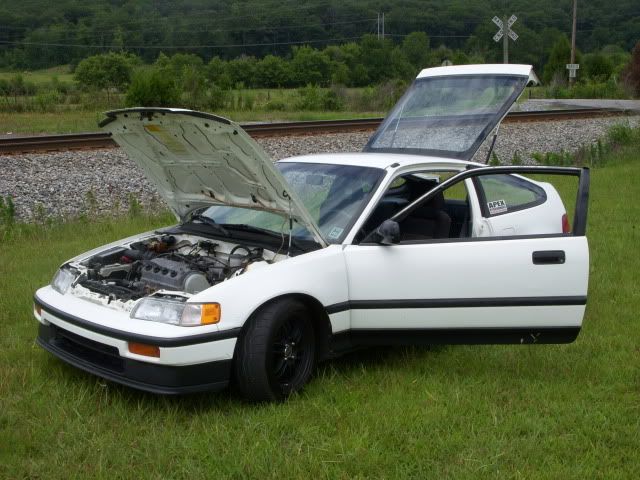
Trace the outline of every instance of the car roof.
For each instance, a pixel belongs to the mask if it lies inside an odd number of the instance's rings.
[[[333,153],[313,154],[300,156],[290,157],[279,160],[279,162],[314,163],[341,165],[348,165],[370,167],[384,169],[400,169],[409,166],[430,164],[440,167],[451,167],[455,169],[462,169],[469,165],[479,165],[472,162],[451,159],[447,158],[407,154],[385,153],[357,152],[352,152],[350,153]]]

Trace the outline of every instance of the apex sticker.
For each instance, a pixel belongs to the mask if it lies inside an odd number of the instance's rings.
[[[504,199],[501,199],[493,201],[487,203],[488,209],[490,214],[492,215],[506,212],[508,208],[506,203]]]

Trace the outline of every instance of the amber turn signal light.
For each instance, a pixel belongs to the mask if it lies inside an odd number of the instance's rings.
[[[203,304],[201,314],[201,324],[214,324],[220,322],[221,313],[221,309],[220,304],[216,303],[211,303],[207,304]]]
[[[159,358],[160,356],[160,351],[158,346],[149,345],[147,344],[129,342],[128,347],[129,352],[140,355]]]

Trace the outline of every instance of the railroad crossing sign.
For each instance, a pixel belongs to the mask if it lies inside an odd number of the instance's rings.
[[[569,76],[570,78],[574,78],[576,77],[576,73],[579,68],[579,64],[566,64],[566,67],[569,71]]]
[[[496,16],[494,16],[492,20],[499,28],[498,32],[493,37],[494,41],[499,42],[505,34],[505,28],[503,20]],[[514,42],[520,37],[510,28],[516,22],[517,18],[515,15],[511,15],[511,17],[507,20],[506,33]]]
[[[492,18],[493,23],[497,25],[499,29],[497,33],[493,37],[494,42],[499,42],[502,38],[503,44],[504,63],[508,63],[508,38],[511,38],[511,40],[516,41],[519,37],[510,27],[516,22],[517,18],[515,15],[510,15],[512,16],[507,19],[505,15],[504,20],[496,16]]]

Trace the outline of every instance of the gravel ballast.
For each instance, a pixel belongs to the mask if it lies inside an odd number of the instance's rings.
[[[149,210],[159,210],[163,205],[154,188],[146,179],[139,168],[130,160],[121,149],[110,149],[58,152],[53,153],[0,156],[2,171],[0,178],[0,197],[12,196],[16,209],[17,220],[22,221],[42,220],[44,216],[71,218],[82,214],[126,212],[133,196]],[[516,152],[525,161],[531,162],[531,152],[574,151],[580,147],[598,141],[613,124],[626,123],[635,126],[640,125],[640,116],[542,122],[508,123],[501,126],[495,149],[496,154],[501,161],[508,162]],[[273,159],[312,153],[361,151],[371,132],[265,138],[257,140]]]

